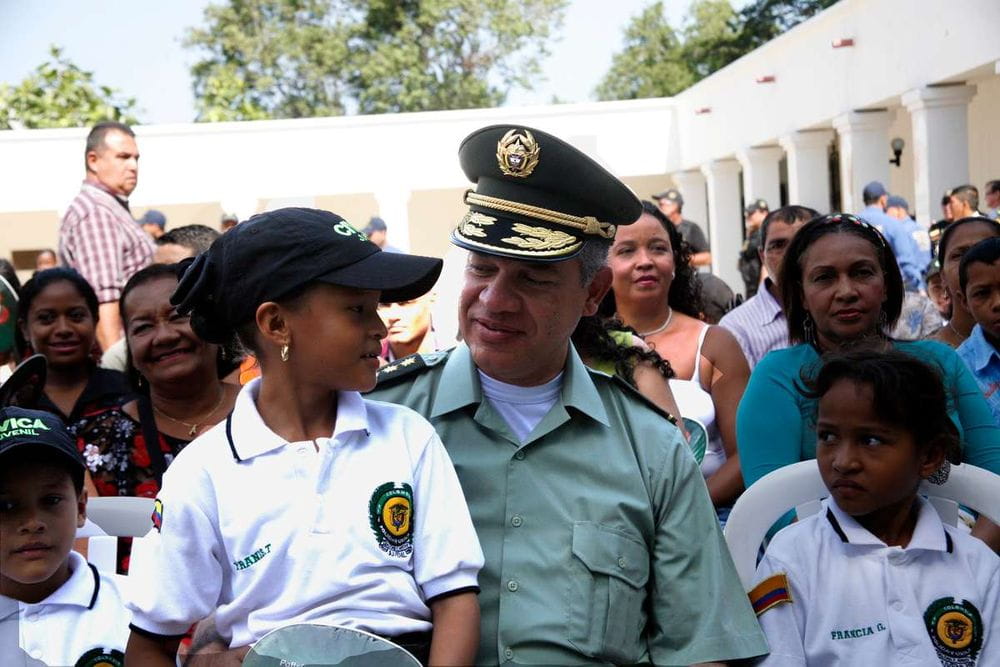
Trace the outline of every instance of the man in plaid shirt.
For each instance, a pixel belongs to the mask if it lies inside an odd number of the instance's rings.
[[[128,197],[137,185],[139,154],[133,131],[126,124],[108,121],[95,125],[88,135],[85,154],[86,177],[80,192],[70,204],[62,220],[60,231],[59,251],[64,265],[76,269],[93,287],[100,303],[97,335],[100,345],[105,350],[122,336],[122,326],[118,310],[118,300],[125,282],[136,272],[151,263],[154,250],[153,242],[132,217],[128,204]]]

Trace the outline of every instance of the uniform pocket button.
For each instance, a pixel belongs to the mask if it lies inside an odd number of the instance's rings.
[[[512,592],[516,592],[518,590],[519,586],[518,582],[514,580],[512,580],[508,582],[507,586],[508,590]]]
[[[620,568],[625,568],[626,566],[626,559],[623,557],[619,557],[617,563]]]
[[[512,526],[517,527],[521,527],[523,523],[522,517],[518,515],[512,516],[511,522]]]
[[[523,451],[517,451],[513,457],[517,460],[522,460],[526,457]]]
[[[514,655],[512,649],[508,647],[509,648],[505,648],[503,652],[504,658],[508,660],[512,660]]]

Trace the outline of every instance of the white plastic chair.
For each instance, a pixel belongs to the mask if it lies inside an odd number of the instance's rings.
[[[770,473],[756,482],[739,497],[730,514],[724,530],[724,535],[740,578],[745,588],[750,591],[754,583],[758,550],[768,530],[790,509],[795,508],[800,519],[818,512],[821,499],[830,495],[821,478],[816,460],[808,460],[786,466]],[[971,464],[951,465],[948,481],[940,486],[922,482],[919,492],[928,498],[946,524],[956,525],[959,504],[969,507],[996,523],[1000,523],[1000,476]]]
[[[87,509],[88,523],[77,532],[77,537],[88,537],[87,560],[104,573],[115,573],[117,565],[117,537],[140,538],[148,533],[152,526],[151,517],[155,505],[152,498],[107,496],[88,498]]]

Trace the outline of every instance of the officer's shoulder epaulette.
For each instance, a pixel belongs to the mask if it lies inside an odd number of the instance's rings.
[[[377,387],[388,386],[401,379],[417,375],[420,372],[438,365],[447,358],[447,352],[442,351],[422,354],[417,353],[389,363],[377,370]]]
[[[610,375],[598,370],[587,368],[593,378],[600,378],[606,382],[610,382],[617,388],[621,390],[630,397],[638,400],[675,425],[677,424],[677,418],[661,408],[651,401],[625,380],[616,374]]]

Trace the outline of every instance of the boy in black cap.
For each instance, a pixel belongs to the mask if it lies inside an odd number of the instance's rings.
[[[78,553],[71,551],[76,532],[86,519],[87,494],[83,488],[84,461],[61,421],[49,413],[13,407],[0,408],[0,655],[5,666],[17,664],[26,657],[48,665],[121,665],[128,632],[129,616],[113,578],[101,574]]]
[[[147,545],[131,559],[133,625],[127,656],[138,665],[172,665],[179,640],[191,624],[215,613],[215,626],[230,648],[243,653],[266,633],[287,624],[315,622],[341,625],[382,635],[436,664],[469,664],[478,638],[477,574],[483,559],[454,470],[432,426],[410,410],[363,399],[357,391],[373,388],[385,328],[377,312],[378,303],[412,300],[430,289],[442,269],[440,259],[383,252],[339,216],[325,211],[289,207],[255,216],[220,237],[190,265],[171,300],[201,338],[220,345],[236,335],[258,360],[262,375],[244,386],[227,421],[199,437],[181,452],[164,476]]]

